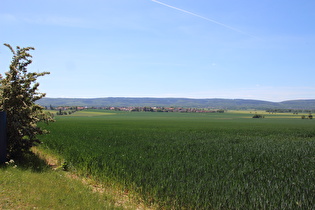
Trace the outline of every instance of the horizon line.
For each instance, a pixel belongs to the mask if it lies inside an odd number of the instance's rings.
[[[239,98],[220,98],[216,97],[212,98],[201,98],[183,97],[163,97],[145,96],[109,96],[107,97],[45,97],[40,99],[44,99],[86,99],[97,99],[116,98],[138,98],[143,99],[147,98],[154,99],[183,99],[202,100],[212,99],[231,100],[246,100],[261,101],[270,102],[279,103],[287,101],[307,100],[315,100],[315,98],[311,98],[305,99],[307,98],[292,99],[288,99],[280,101],[276,101],[260,99]]]

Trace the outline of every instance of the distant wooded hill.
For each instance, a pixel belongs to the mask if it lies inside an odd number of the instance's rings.
[[[38,104],[45,106],[76,106],[99,107],[106,107],[110,106],[119,107],[142,107],[146,106],[153,107],[176,107],[203,108],[226,109],[293,109],[306,109],[315,110],[315,100],[294,100],[279,102],[273,102],[258,100],[236,99],[199,99],[177,98],[136,98],[114,97],[109,97],[107,98],[93,98],[89,99],[79,98],[44,98],[39,100]]]

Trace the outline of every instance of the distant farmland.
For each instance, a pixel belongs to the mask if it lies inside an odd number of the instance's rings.
[[[253,119],[251,113],[247,112],[209,113],[165,113],[123,112],[108,112],[97,110],[76,112],[70,116],[57,116],[57,121],[47,127],[52,133],[42,138],[45,144],[41,147],[48,149],[61,156],[66,160],[70,170],[74,170],[81,174],[90,175],[105,183],[119,183],[122,191],[130,193],[134,192],[141,195],[144,202],[158,204],[161,208],[216,209],[315,209],[315,149],[315,120],[302,120],[298,115],[288,114],[270,115],[266,113],[265,119]]]

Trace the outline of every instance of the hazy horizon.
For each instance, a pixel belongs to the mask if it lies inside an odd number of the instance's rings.
[[[307,100],[315,100],[315,99],[296,99],[280,101],[272,101],[257,99],[238,98],[196,98],[178,97],[116,97],[112,96],[114,97],[92,97],[94,98],[86,97],[46,97],[44,98],[55,99],[98,99],[115,98],[136,98],[143,99],[147,98],[151,99],[186,99],[207,100],[217,99],[220,100],[248,100],[263,101],[277,103],[287,101]]]

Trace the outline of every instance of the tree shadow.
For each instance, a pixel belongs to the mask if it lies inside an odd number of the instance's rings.
[[[47,162],[39,157],[39,156],[32,152],[30,152],[22,155],[18,158],[14,160],[16,165],[23,170],[31,170],[32,172],[36,172],[38,173],[46,171],[51,170],[51,168],[47,163]]]

